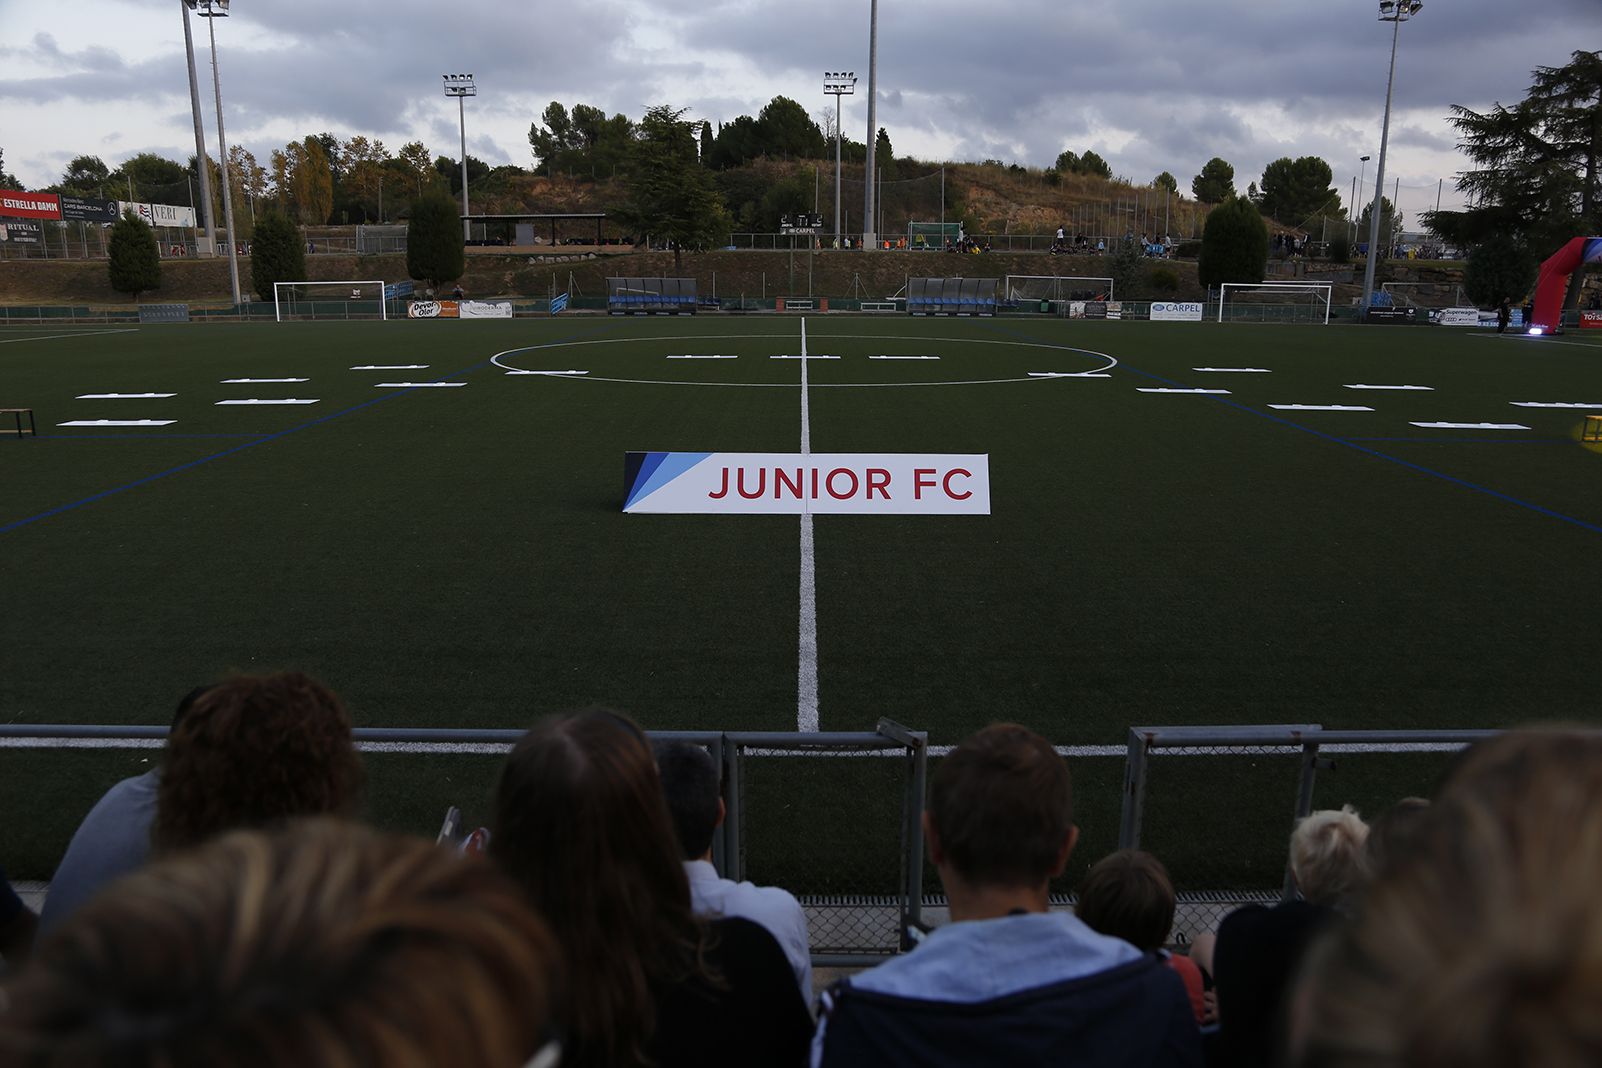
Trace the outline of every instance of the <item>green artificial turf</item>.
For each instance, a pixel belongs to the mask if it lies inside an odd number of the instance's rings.
[[[821,516],[815,519],[821,727],[865,731],[886,715],[950,745],[989,720],[1020,719],[1063,744],[1121,744],[1130,725],[1314,723],[1347,728],[1466,728],[1554,718],[1590,719],[1602,624],[1602,452],[1577,442],[1582,410],[1512,408],[1520,400],[1602,402],[1602,346],[1580,334],[1546,343],[1450,329],[808,316],[808,350],[842,358],[808,364],[811,443],[815,452],[988,452],[994,513],[988,517]],[[0,718],[7,722],[164,723],[182,692],[229,672],[300,668],[331,683],[366,726],[520,727],[553,710],[601,701],[660,729],[795,730],[799,540],[796,518],[621,515],[625,450],[798,451],[800,363],[800,319],[791,317],[170,326],[48,339],[44,328],[0,332],[0,406],[33,406],[43,437],[0,440]],[[898,761],[766,761],[749,782],[748,872],[819,893],[894,884]],[[1186,885],[1275,885],[1295,792],[1295,758],[1155,761],[1146,833]],[[152,755],[0,750],[0,809],[13,818],[0,858],[15,877],[46,877],[80,815],[107,784]],[[369,812],[382,824],[431,833],[452,801],[479,819],[498,764],[494,756],[373,756]],[[1083,868],[1114,843],[1120,797],[1117,759],[1077,761]],[[1408,759],[1368,756],[1320,781],[1319,804],[1421,792]],[[70,418],[175,418],[170,428],[79,430],[55,426]],[[1523,422],[1530,432],[1422,430],[1409,421]],[[219,398],[318,397],[308,407],[216,407]],[[506,375],[491,355],[517,368],[589,370],[588,380]],[[1274,412],[1271,403],[1372,405],[1374,412]],[[79,393],[173,391],[171,400],[81,401]],[[1107,378],[1031,379],[1028,372],[1093,370],[1117,359]],[[376,381],[465,381],[461,388],[379,390]],[[1163,386],[1231,389],[1227,397],[1138,393]],[[1433,391],[1353,392],[1344,383],[1421,384]],[[222,385],[232,377],[306,377],[306,384]],[[427,370],[353,372],[352,365],[414,363]],[[1268,374],[1201,374],[1203,366],[1271,368]],[[939,361],[868,361],[874,354],[938,354]],[[738,361],[666,361],[688,353],[738,354]]]

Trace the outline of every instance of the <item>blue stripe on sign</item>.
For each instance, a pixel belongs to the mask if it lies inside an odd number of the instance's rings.
[[[649,477],[638,477],[625,507],[625,511],[651,494],[713,455],[709,452],[689,453],[653,453],[662,457]]]

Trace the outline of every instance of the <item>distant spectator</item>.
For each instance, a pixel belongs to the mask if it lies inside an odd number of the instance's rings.
[[[1602,736],[1580,727],[1550,727],[1510,732],[1472,747],[1447,777],[1419,830],[1412,855],[1387,866],[1370,889],[1352,926],[1319,952],[1312,963],[1298,1019],[1299,1064],[1307,1068],[1435,1066],[1458,1068],[1559,1068],[1602,1064],[1602,910],[1596,891],[1602,880]]]
[[[555,942],[513,884],[486,862],[462,860],[419,840],[382,835],[326,819],[299,824],[274,833],[239,832],[140,870],[82,908],[40,947],[29,967],[0,989],[0,1063],[55,1068],[147,1068],[212,1065],[240,1068],[345,1068],[356,1065],[414,1068],[456,1064],[503,1068],[553,1063],[538,1056],[548,1037],[559,974]]]
[[[804,1001],[812,1001],[812,977],[809,935],[805,914],[796,898],[781,888],[731,880],[720,876],[711,862],[714,831],[725,822],[725,806],[720,794],[720,772],[706,748],[692,743],[675,741],[655,744],[656,762],[690,889],[693,912],[703,917],[734,916],[752,920],[770,931],[786,954]]]
[[[1273,906],[1249,905],[1232,912],[1223,920],[1215,940],[1198,936],[1192,955],[1205,972],[1211,973],[1216,986],[1219,1033],[1216,1049],[1221,1063],[1242,1068],[1268,1068],[1281,1062],[1287,1041],[1288,997],[1294,978],[1310,946],[1321,933],[1338,923],[1343,911],[1351,908],[1367,880],[1368,863],[1365,851],[1367,827],[1349,805],[1339,810],[1321,810],[1299,821],[1290,839],[1290,868],[1300,898]]]
[[[944,758],[934,776],[925,823],[928,851],[947,892],[951,920],[910,953],[840,983],[827,992],[815,1052],[823,1066],[1061,1065],[1092,1066],[1200,1065],[1202,1057],[1200,1038],[1181,980],[1159,960],[1119,939],[1096,933],[1071,913],[1048,911],[1048,880],[1062,872],[1079,834],[1072,821],[1070,777],[1066,764],[1045,739],[1021,726],[1004,723],[985,728]]]
[[[38,925],[38,917],[21,899],[15,892],[6,877],[4,870],[0,868],[0,974],[19,966],[28,958],[35,938]]]
[[[240,676],[219,684],[202,694],[171,732],[157,789],[157,807],[151,843],[158,854],[188,848],[229,830],[272,826],[300,816],[350,813],[357,803],[365,776],[352,739],[350,716],[337,696],[324,685],[298,672],[262,676]]]
[[[95,803],[74,834],[52,880],[39,920],[41,934],[49,933],[111,881],[142,866],[149,856],[152,825],[155,817],[160,765],[141,775],[118,781]],[[171,727],[175,731],[198,698],[210,687],[197,687],[180,699]]]
[[[1172,928],[1176,909],[1176,895],[1166,868],[1154,855],[1134,848],[1115,852],[1096,863],[1078,887],[1076,913],[1092,930],[1124,940],[1144,952],[1157,952],[1182,979],[1197,1024],[1210,1023],[1202,972],[1188,957],[1174,955],[1165,951]]]
[[[1409,797],[1399,801],[1370,824],[1365,849],[1371,877],[1412,855],[1416,850],[1424,822],[1429,812],[1430,802],[1425,798]]]
[[[517,742],[503,769],[495,797],[490,854],[515,879],[558,937],[570,977],[563,1068],[653,1064],[659,1066],[801,1065],[805,1061],[813,1023],[780,946],[762,926],[741,918],[700,921],[692,913],[690,892],[650,746],[637,726],[617,713],[596,709],[542,721]]]

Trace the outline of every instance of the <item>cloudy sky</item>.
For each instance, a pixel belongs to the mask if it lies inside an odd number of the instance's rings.
[[[1377,21],[1374,0],[998,0],[884,0],[879,9],[879,119],[901,155],[1048,165],[1063,148],[1095,149],[1122,175],[1144,182],[1166,168],[1183,187],[1211,155],[1232,161],[1240,188],[1278,156],[1314,154],[1329,160],[1341,190],[1349,191],[1362,154],[1376,156],[1392,27]],[[636,117],[652,104],[669,103],[716,122],[755,112],[776,93],[799,100],[819,118],[833,106],[820,90],[823,70],[855,69],[859,95],[847,98],[845,131],[860,140],[865,131],[869,0],[589,0],[585,3],[389,0],[237,0],[234,16],[217,23],[227,134],[262,158],[288,140],[323,130],[380,137],[391,150],[419,138],[436,154],[457,153],[457,108],[441,91],[442,72],[473,72],[481,94],[467,104],[469,152],[488,161],[530,165],[527,128],[549,101],[583,102]],[[0,144],[6,168],[31,187],[52,183],[75,154],[96,154],[111,165],[147,149],[182,161],[194,152],[179,0],[0,0]],[[1399,177],[1404,214],[1433,207],[1437,180],[1447,178],[1444,205],[1456,202],[1450,177],[1464,165],[1444,116],[1453,102],[1477,108],[1521,98],[1533,66],[1562,64],[1573,49],[1602,47],[1602,0],[1428,0],[1418,18],[1402,26],[1387,191]],[[208,140],[216,142],[203,19],[195,27]]]

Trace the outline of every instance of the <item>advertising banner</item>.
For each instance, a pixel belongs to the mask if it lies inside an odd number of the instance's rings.
[[[1602,311],[1591,311],[1589,310],[1580,312],[1580,317],[1579,326],[1582,328],[1593,329],[1602,329]]]
[[[1154,321],[1177,321],[1200,322],[1203,318],[1203,307],[1201,303],[1187,302],[1153,302],[1150,307],[1150,319]]]
[[[114,223],[117,218],[117,201],[62,195],[59,199],[62,220],[102,223]]]
[[[458,308],[458,317],[464,319],[513,319],[513,307],[510,301],[498,302],[460,301]]]
[[[18,244],[41,244],[43,237],[43,227],[41,223],[32,221],[9,221],[0,223],[0,242],[8,242]]]
[[[661,514],[785,514],[990,515],[988,454],[822,454],[631,452],[625,454],[625,512]]]
[[[55,194],[34,193],[12,190],[0,189],[0,216],[39,219],[60,219],[59,199]]]
[[[1084,318],[1089,319],[1104,319],[1108,318],[1108,303],[1100,301],[1091,301],[1084,304]]]
[[[419,319],[458,318],[459,314],[458,302],[454,300],[436,301],[428,301],[415,301],[408,305],[407,314],[409,318]]]
[[[1415,322],[1415,309],[1411,307],[1371,307],[1367,314],[1367,321],[1371,323],[1385,323],[1398,324]]]
[[[152,218],[156,226],[194,228],[197,224],[195,211],[192,207],[160,204],[151,204]]]
[[[117,206],[118,216],[120,217],[129,210],[133,210],[137,216],[148,224],[154,226],[153,205],[146,203],[118,201]]]
[[[1431,315],[1432,320],[1442,326],[1457,326],[1478,327],[1481,322],[1479,309],[1472,307],[1454,307],[1440,309]]]

